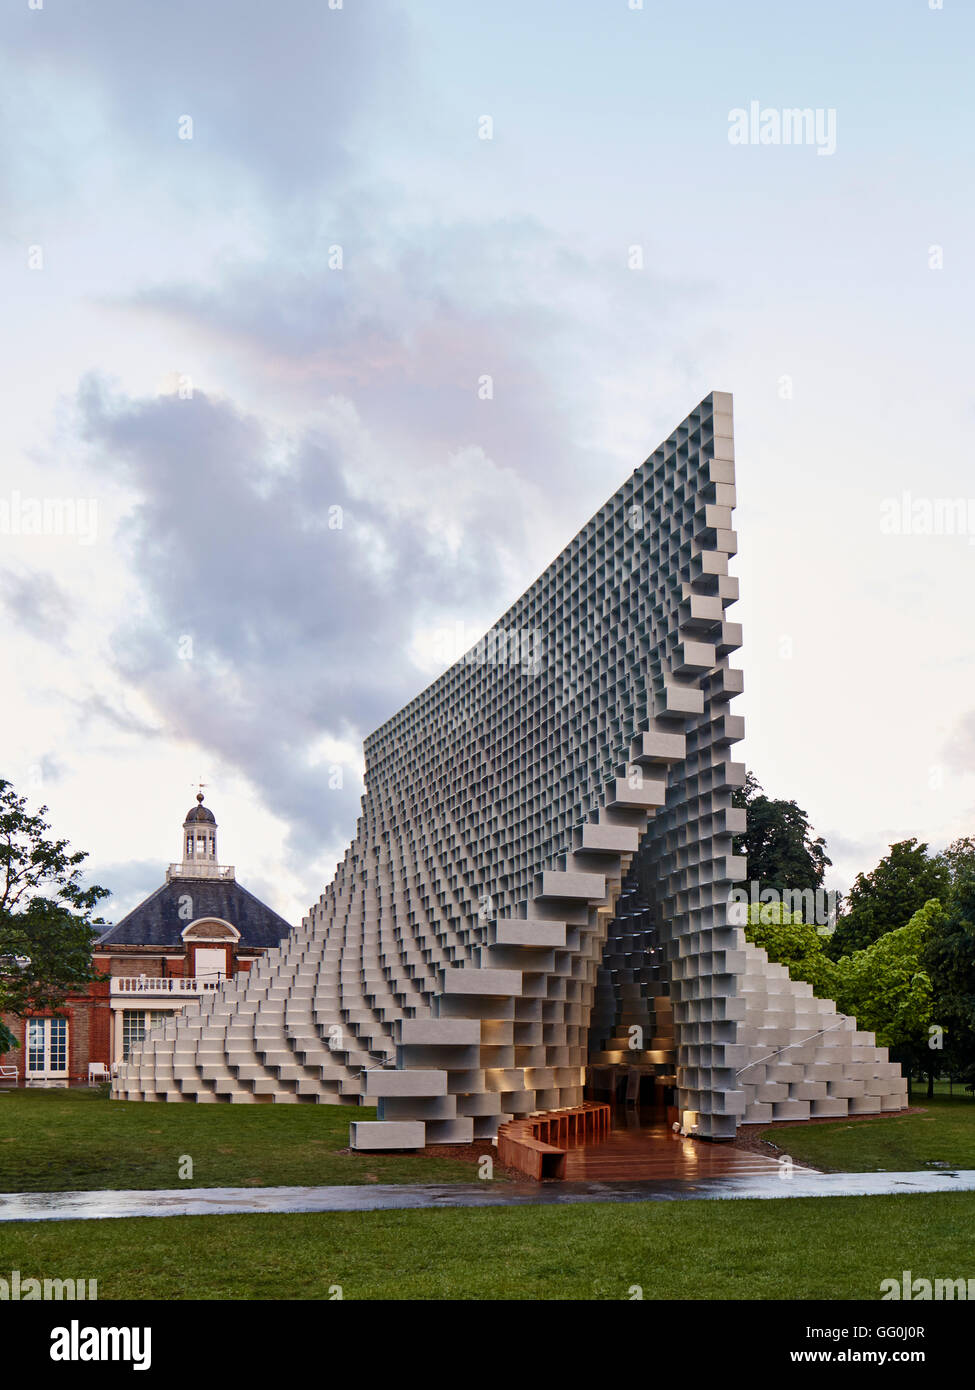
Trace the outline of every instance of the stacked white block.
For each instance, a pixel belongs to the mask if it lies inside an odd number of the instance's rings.
[[[906,1083],[899,1066],[889,1060],[886,1049],[877,1046],[873,1034],[858,1031],[855,1019],[839,1013],[832,1002],[815,997],[809,984],[790,980],[786,967],[770,963],[764,950],[745,943],[745,968],[739,983],[746,1007],[735,1055],[739,1063],[738,1075],[746,1100],[743,1123],[842,1116],[902,1109],[907,1104]]]
[[[725,612],[739,592],[727,564],[736,547],[730,519],[735,500],[731,397],[713,392],[636,471],[478,645],[366,741],[365,793],[355,840],[318,905],[282,945],[198,1007],[149,1034],[117,1077],[113,1093],[130,1099],[377,1103],[379,1120],[352,1125],[355,1148],[395,1148],[492,1136],[506,1118],[577,1104],[581,1100],[598,982],[601,1055],[610,1057],[633,1019],[645,1026],[644,1060],[675,1064],[680,1109],[701,1136],[731,1138],[738,1123],[778,1106],[890,1106],[900,1095],[877,1049],[853,1031],[799,1047],[798,1033],[820,1017],[728,920],[728,891],[746,872],[731,843],[745,825],[731,800],[745,773],[728,752],[744,731],[728,704],[743,684],[728,660],[742,636]],[[621,917],[610,930],[622,884],[636,857],[653,925],[630,931]],[[752,1053],[789,1046],[788,1061],[762,1061]],[[776,1101],[758,1099],[758,1088],[784,1086]]]

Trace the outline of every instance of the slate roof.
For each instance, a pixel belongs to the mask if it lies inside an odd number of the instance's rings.
[[[190,922],[205,917],[218,917],[232,924],[241,933],[240,948],[276,946],[291,930],[291,925],[234,880],[174,878],[158,889],[100,937],[96,945],[140,945],[181,947],[183,943],[181,935]],[[192,901],[192,916],[180,915],[180,899],[189,894]]]

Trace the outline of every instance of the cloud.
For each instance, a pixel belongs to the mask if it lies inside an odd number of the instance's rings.
[[[47,181],[22,198],[32,240],[39,203],[54,203],[63,222],[83,198],[99,245],[86,244],[77,285],[111,331],[84,341],[87,362],[105,362],[122,341],[134,364],[124,392],[94,373],[82,380],[63,452],[84,441],[86,474],[138,499],[114,538],[110,563],[135,579],[139,597],[108,629],[111,658],[73,701],[85,727],[107,722],[117,743],[197,744],[213,762],[240,773],[291,832],[288,863],[305,865],[348,841],[359,807],[358,763],[344,762],[338,788],[334,761],[317,755],[325,739],[353,746],[427,683],[432,633],[493,622],[637,461],[628,439],[607,441],[592,426],[610,395],[614,422],[629,413],[646,429],[646,396],[668,397],[662,433],[671,427],[682,336],[655,333],[674,301],[697,290],[626,271],[621,251],[586,253],[562,230],[498,211],[476,223],[465,210],[465,179],[440,179],[437,206],[383,172],[404,122],[422,121],[437,94],[418,85],[409,23],[383,0],[331,12],[322,0],[294,0],[283,11],[252,0],[176,0],[164,10],[146,0],[104,0],[95,23],[85,6],[19,15],[11,27],[12,81],[30,86],[36,129],[12,161],[25,179]],[[189,399],[145,396],[145,384],[189,356],[197,386]],[[100,253],[105,208],[112,211],[112,255]],[[193,116],[193,141],[177,140],[176,120]],[[688,383],[685,398],[696,400],[712,383]],[[638,377],[639,410],[626,394]]]
[[[131,861],[87,864],[84,877],[87,883],[97,883],[104,887],[111,886],[111,896],[101,901],[94,915],[101,916],[108,924],[114,924],[163,884],[164,878],[164,866],[157,860]]]
[[[388,244],[366,229],[340,272],[297,266],[287,257],[228,270],[206,290],[178,282],[136,295],[133,307],[182,320],[197,338],[219,344],[222,358],[251,359],[254,379],[243,398],[267,397],[259,414],[213,393],[130,399],[91,375],[78,390],[76,427],[98,480],[113,480],[142,498],[116,539],[145,592],[142,608],[112,639],[117,672],[151,703],[160,722],[244,774],[292,829],[292,864],[348,839],[358,808],[357,768],[344,767],[342,787],[334,788],[334,767],[308,756],[324,734],[356,744],[420,690],[434,672],[420,655],[440,627],[493,622],[622,477],[611,450],[582,443],[594,368],[577,320],[582,306],[599,304],[607,343],[623,362],[639,327],[666,294],[649,276],[636,288],[530,223],[506,228],[508,255],[498,256],[494,229],[461,224],[415,229]]]
[[[975,772],[975,711],[969,711],[957,720],[944,746],[944,754],[949,763],[958,771],[965,773]]]
[[[162,731],[159,727],[151,725],[104,695],[97,692],[74,701],[79,718],[79,730],[84,733],[93,723],[107,724],[119,733],[137,736],[143,740],[160,738]]]
[[[606,256],[585,254],[531,219],[483,224],[429,221],[396,230],[356,208],[346,217],[342,268],[330,268],[326,246],[312,244],[297,255],[291,224],[278,226],[266,257],[229,264],[206,285],[172,279],[120,297],[136,318],[204,345],[248,400],[259,393],[265,407],[306,428],[325,410],[338,431],[345,411],[350,488],[356,497],[381,492],[414,512],[422,507],[448,543],[490,530],[502,566],[515,555],[508,595],[513,598],[614,488],[657,437],[646,434],[651,401],[658,392],[672,397],[661,417],[661,435],[674,426],[672,399],[697,400],[710,386],[674,365],[668,340],[647,332],[695,287],[669,285],[651,273],[633,274]],[[516,543],[523,523],[535,541],[527,551]],[[607,412],[615,430],[604,430]]]
[[[382,496],[352,496],[340,437],[298,435],[284,449],[267,424],[205,394],[130,401],[89,377],[78,396],[78,423],[96,470],[122,479],[141,499],[116,538],[145,592],[144,616],[119,625],[112,642],[117,673],[147,701],[161,721],[246,775],[276,814],[291,822],[299,852],[314,855],[350,831],[360,791],[354,767],[343,769],[341,788],[334,788],[335,768],[313,755],[324,734],[358,743],[424,683],[408,654],[415,623],[442,613],[446,595],[463,610],[485,603],[503,606],[497,538],[484,530],[466,533],[458,546],[447,546],[426,512],[392,510]]]
[[[324,0],[291,0],[283,7],[258,0],[170,0],[164,7],[147,0],[99,0],[99,4],[51,5],[38,12],[23,5],[5,15],[5,47],[14,78],[57,88],[57,102],[36,101],[34,139],[55,132],[73,107],[89,111],[94,100],[105,135],[114,135],[116,159],[126,143],[151,151],[154,168],[202,159],[212,174],[214,163],[254,178],[284,198],[351,171],[351,148],[363,120],[383,102],[393,111],[404,96],[411,42],[410,26],[399,9],[381,0],[334,9]],[[192,118],[192,139],[179,140],[178,121]]]
[[[0,572],[0,599],[11,618],[22,628],[33,636],[57,643],[64,641],[76,617],[76,607],[72,600],[50,573],[31,571],[14,572],[9,570]]]

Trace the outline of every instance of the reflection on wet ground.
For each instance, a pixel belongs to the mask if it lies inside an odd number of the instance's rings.
[[[592,1180],[545,1183],[482,1183],[467,1185],[355,1185],[323,1187],[231,1188],[147,1191],[0,1194],[0,1221],[31,1221],[130,1217],[381,1210],[387,1209],[577,1204],[592,1202],[630,1202],[903,1194],[975,1190],[975,1170],[955,1170],[934,1172],[823,1174],[797,1168],[791,1169],[778,1169],[771,1174],[617,1182]]]
[[[648,1180],[695,1179],[735,1176],[778,1176],[781,1166],[777,1159],[738,1148],[733,1144],[682,1137],[668,1125],[663,1112],[632,1107],[618,1107],[613,1111],[611,1131],[605,1139],[567,1147],[565,1180],[589,1180],[627,1182]]]

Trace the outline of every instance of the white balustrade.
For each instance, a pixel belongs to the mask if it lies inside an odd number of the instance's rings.
[[[111,993],[126,995],[194,995],[217,989],[223,980],[215,978],[185,977],[156,977],[146,976],[130,977],[112,976],[111,981]]]

